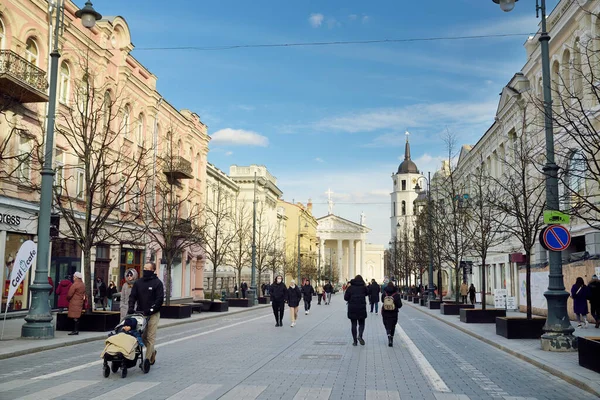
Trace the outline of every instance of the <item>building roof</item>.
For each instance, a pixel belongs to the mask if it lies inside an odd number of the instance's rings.
[[[410,155],[410,146],[409,141],[407,136],[405,147],[405,157],[404,161],[400,164],[398,169],[397,174],[418,173],[419,173],[419,171],[415,163],[411,160]]]

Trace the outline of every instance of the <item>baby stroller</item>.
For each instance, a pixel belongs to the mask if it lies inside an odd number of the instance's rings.
[[[147,321],[143,314],[132,314],[125,317],[115,328],[106,341],[107,344],[102,354],[103,361],[103,373],[105,378],[109,376],[111,371],[116,374],[120,367],[122,379],[126,377],[128,368],[134,368],[139,361],[139,366],[144,373],[148,373],[150,369],[150,360],[144,357],[144,347],[139,343],[135,337],[131,336],[137,342],[130,353],[124,352],[123,349],[115,345],[111,339],[122,332],[127,320],[130,318],[136,320],[135,329],[141,336],[146,328]],[[109,361],[111,364],[109,367]]]

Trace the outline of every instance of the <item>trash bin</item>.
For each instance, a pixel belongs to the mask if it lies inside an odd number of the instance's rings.
[[[257,301],[256,296],[255,290],[253,288],[249,288],[246,292],[246,296],[249,301],[250,301],[250,305],[255,305]]]
[[[110,311],[120,311],[120,307],[121,293],[116,293],[112,295],[112,306]]]

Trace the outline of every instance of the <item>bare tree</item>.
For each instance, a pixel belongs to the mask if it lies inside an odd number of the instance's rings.
[[[499,191],[496,196],[489,198],[490,203],[503,215],[506,220],[502,225],[502,230],[519,241],[525,253],[527,318],[532,319],[530,283],[531,279],[531,255],[540,231],[543,226],[543,213],[545,206],[545,184],[544,177],[539,172],[539,163],[535,161],[536,154],[539,154],[540,144],[535,142],[535,134],[532,138],[527,135],[527,106],[524,104],[522,111],[522,123],[518,132],[514,131],[511,135],[512,143],[511,148],[512,156],[500,160],[503,172],[499,178],[490,178]]]
[[[490,249],[503,243],[508,237],[505,226],[507,221],[507,213],[493,205],[503,194],[494,181],[491,180],[488,172],[483,165],[483,156],[481,159],[481,165],[472,172],[468,178],[470,183],[471,192],[469,201],[470,205],[469,209],[470,217],[467,226],[471,240],[471,247],[473,251],[481,260],[481,285],[482,309],[486,309],[485,293],[486,281],[486,260]]]
[[[265,205],[261,202],[261,206],[258,212],[256,224],[256,239],[255,243],[256,247],[255,266],[257,275],[256,280],[257,288],[260,288],[262,280],[263,273],[269,270],[271,259],[273,256],[273,249],[276,248],[278,241],[277,229],[273,226],[269,226],[267,222]]]
[[[207,199],[204,211],[203,245],[206,257],[212,264],[212,282],[211,295],[213,299],[216,289],[217,268],[232,257],[232,249],[238,236],[235,230],[236,224],[236,218],[234,208],[235,199],[227,193],[221,183],[219,181],[212,189],[213,198]]]
[[[66,143],[66,148],[62,151],[67,156],[62,167],[57,168],[54,189],[55,205],[68,229],[63,231],[65,236],[76,241],[83,251],[83,266],[85,277],[91,277],[91,251],[94,246],[104,243],[113,243],[122,240],[137,241],[142,235],[138,225],[141,219],[139,204],[148,178],[147,159],[149,150],[145,142],[135,143],[122,139],[128,127],[117,122],[117,112],[124,104],[124,98],[117,93],[110,92],[107,86],[96,83],[98,79],[88,67],[87,60],[82,60],[83,77],[74,80],[74,93],[72,104],[60,107],[55,130],[58,137]],[[85,279],[87,298],[92,299],[92,279]]]
[[[241,284],[241,278],[242,270],[250,265],[252,260],[251,257],[252,223],[250,210],[246,207],[247,203],[242,201],[238,201],[237,206],[232,219],[232,228],[235,236],[231,243],[230,260],[237,274],[237,278],[236,282],[239,288]]]

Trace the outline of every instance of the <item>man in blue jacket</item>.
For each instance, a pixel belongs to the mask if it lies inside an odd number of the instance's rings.
[[[134,310],[140,312],[149,317],[143,336],[143,340],[146,346],[146,352],[152,366],[155,362],[157,352],[154,348],[157,329],[160,317],[160,309],[163,303],[164,297],[164,288],[162,283],[155,273],[157,267],[152,263],[147,263],[144,265],[142,278],[135,281],[129,299],[129,307],[128,314],[133,314]],[[135,307],[137,302],[137,310]]]

